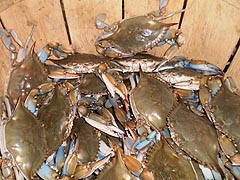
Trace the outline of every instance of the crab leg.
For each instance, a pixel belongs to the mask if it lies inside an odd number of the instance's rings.
[[[221,69],[214,65],[207,62],[208,61],[200,60],[196,60],[186,59],[185,57],[181,56],[176,56],[170,60],[164,65],[159,66],[153,71],[155,72],[159,72],[167,69],[180,68],[187,68],[192,69],[198,71],[200,71],[204,73],[204,75],[223,75],[223,73]]]
[[[41,167],[38,171],[37,173],[42,179],[47,180],[57,179],[58,175],[58,173],[51,168],[45,163],[43,163]]]

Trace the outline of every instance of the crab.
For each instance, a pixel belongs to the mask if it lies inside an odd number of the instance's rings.
[[[45,159],[47,151],[47,147],[44,129],[41,122],[26,108],[21,100],[19,100],[13,113],[9,119],[1,122],[1,152],[4,156],[3,157],[3,164],[2,169],[5,165],[5,168],[1,170],[4,172],[8,169],[8,175],[4,173],[4,177],[11,175],[12,177],[16,176],[16,178],[24,177],[27,179],[31,179],[34,175]]]
[[[129,98],[130,100],[130,104],[135,118],[141,120],[145,125],[145,123],[152,127],[153,129],[157,131],[161,130],[165,127],[167,123],[166,119],[168,114],[176,102],[176,99],[167,84],[156,79],[142,72],[140,72],[140,80],[136,88],[134,88],[130,94]]]
[[[164,80],[169,83],[172,87],[179,89],[184,89],[198,91],[201,84],[201,79],[204,77],[210,76],[214,76],[223,77],[224,74],[222,70],[218,67],[206,61],[202,60],[197,60],[189,59],[183,56],[175,56],[163,65],[161,65],[157,66],[153,72],[156,72],[156,76],[154,77],[158,77]]]
[[[75,178],[80,179],[89,177],[95,171],[104,164],[109,161],[109,159],[111,156],[111,151],[103,156],[105,157],[97,158],[100,150],[100,143],[99,132],[85,121],[82,117],[74,119],[74,123],[70,138],[62,145],[59,148],[54,154],[53,158],[50,156],[46,163],[43,164],[41,168],[38,172],[38,175],[45,180],[49,180],[57,178],[63,179],[64,178]]]
[[[72,106],[68,100],[60,90],[64,90],[58,85],[46,84],[38,87],[38,89],[32,89],[24,103],[20,97],[13,113],[8,115],[1,125],[1,138],[2,144],[0,145],[2,154],[5,154],[4,160],[7,165],[13,164],[13,167],[17,167],[18,170],[14,170],[14,174],[19,179],[21,174],[27,179],[31,179],[36,175],[37,171],[45,160],[47,156],[51,155],[62,143],[69,135],[71,131],[73,114],[75,114],[74,106]],[[6,106],[10,106],[10,102],[6,101]],[[9,159],[11,163],[7,163],[5,159]],[[35,108],[36,102],[40,102]],[[11,110],[11,106],[6,108]],[[47,89],[47,92],[43,91]],[[33,159],[32,157],[38,157]],[[17,173],[19,169],[20,173]],[[43,94],[48,93],[48,95]]]
[[[48,82],[48,73],[46,67],[39,61],[38,57],[34,51],[35,43],[27,54],[29,44],[31,40],[34,31],[34,27],[26,42],[23,46],[21,40],[17,37],[16,32],[12,30],[8,31],[4,29],[0,29],[3,33],[2,38],[3,44],[9,49],[11,54],[10,58],[12,61],[12,66],[10,70],[9,76],[7,80],[7,85],[5,95],[9,96],[12,104],[15,105],[19,96],[22,96],[23,101],[25,99],[32,88],[35,88],[41,84]],[[13,42],[12,39],[20,46],[17,53],[16,47]]]
[[[240,155],[237,148],[238,148],[240,140],[240,132],[238,127],[240,119],[239,109],[240,105],[240,94],[236,87],[234,82],[231,77],[227,77],[223,83],[222,79],[218,77],[214,78],[208,78],[205,86],[200,89],[200,98],[204,108],[208,116],[211,121],[215,126],[219,133],[219,141],[223,151],[230,160],[233,165],[240,165]],[[230,145],[233,143],[235,145]]]
[[[104,32],[97,39],[95,43],[96,49],[102,55],[114,58],[130,57],[135,55],[138,53],[146,51],[156,46],[160,46],[166,43],[171,45],[169,49],[165,52],[164,56],[167,60],[174,55],[176,51],[181,46],[185,43],[185,39],[180,30],[169,29],[172,26],[177,24],[175,23],[163,23],[161,20],[165,19],[179,13],[183,12],[183,10],[164,16],[163,13],[167,4],[168,0],[162,0],[160,4],[159,16],[157,18],[157,13],[153,12],[146,15],[128,18],[129,19],[124,19],[114,23],[112,25],[108,25],[103,21],[107,18],[105,14],[99,14],[96,19],[96,25],[98,29],[104,29]]]
[[[209,121],[205,115],[205,117],[201,117],[197,115],[192,112],[183,104],[179,103],[170,113],[168,116],[168,126],[171,133],[171,136],[173,140],[179,147],[182,150],[188,155],[199,163],[212,169],[220,173],[223,177],[225,176],[223,171],[220,167],[218,163],[218,157],[220,149],[218,142],[218,137],[215,129]]]
[[[161,140],[156,143],[153,148],[152,148],[148,151],[145,163],[149,170],[153,172],[154,178],[155,179],[204,179],[199,167],[197,167],[196,163],[189,158],[185,158],[180,154],[176,152],[175,151],[168,143],[166,139],[162,136],[161,135]]]

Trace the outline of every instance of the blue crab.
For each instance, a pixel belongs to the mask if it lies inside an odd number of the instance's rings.
[[[153,148],[149,150],[146,159],[145,163],[149,170],[153,172],[154,178],[155,179],[204,179],[199,167],[197,167],[196,163],[189,158],[188,159],[183,157],[182,155],[177,153],[168,143],[166,139],[161,136],[161,140],[156,143]]]
[[[13,30],[8,32],[8,31],[4,29],[0,29],[0,32],[3,32],[1,36],[2,36],[2,40],[5,46],[9,49],[11,53],[10,58],[12,61],[12,65],[9,76],[7,81],[7,85],[5,95],[8,95],[10,97],[11,103],[16,104],[18,97],[22,96],[23,101],[24,100],[32,88],[35,88],[41,84],[48,82],[48,73],[45,67],[40,61],[34,50],[35,43],[27,54],[29,44],[31,40],[34,31],[34,27],[26,42],[24,46],[21,41]],[[12,41],[12,38],[19,46],[18,53],[16,47]]]
[[[38,172],[38,175],[45,180],[49,180],[58,178],[62,179],[66,178],[70,178],[81,179],[89,177],[95,171],[104,164],[109,161],[110,155],[109,153],[101,158],[97,158],[100,150],[100,143],[99,132],[85,121],[82,117],[74,119],[74,123],[71,135],[64,144],[59,147],[58,151],[55,152],[53,158],[50,156],[46,163],[44,163]]]
[[[20,97],[14,111],[6,120],[6,125],[1,122],[1,140],[4,142],[0,145],[2,154],[6,154],[4,157],[4,161],[6,165],[5,159],[8,159],[18,170],[14,170],[15,177],[19,178],[21,173],[27,180],[33,178],[45,160],[52,152],[56,151],[63,141],[67,138],[71,131],[73,114],[75,114],[74,108],[60,90],[59,86],[50,84],[52,85],[47,88],[42,85],[43,89],[33,89],[30,92],[24,103]],[[31,99],[39,99],[40,96],[46,96],[43,98],[41,97],[41,105],[34,109],[35,102],[31,102]],[[43,90],[48,90],[48,97],[43,94]],[[19,169],[20,173],[16,173]],[[11,104],[5,103],[9,106]],[[49,84],[45,85],[49,86]]]
[[[165,127],[167,123],[166,119],[168,115],[168,114],[176,102],[174,95],[171,90],[166,83],[162,82],[155,78],[150,76],[149,75],[142,72],[140,72],[140,80],[136,88],[131,91],[130,96],[130,102],[133,113],[136,118],[147,124],[157,131],[161,130]]]
[[[128,18],[129,19],[124,19],[114,23],[112,25],[108,25],[103,21],[107,18],[105,14],[99,14],[96,19],[96,26],[100,29],[104,29],[104,33],[100,35],[97,39],[95,43],[96,49],[99,53],[105,56],[116,58],[128,57],[133,56],[138,53],[146,51],[156,46],[159,46],[167,43],[172,46],[165,52],[164,57],[168,59],[173,56],[176,51],[181,46],[186,42],[180,30],[169,29],[172,26],[177,24],[175,23],[171,23],[167,24],[160,21],[162,20],[174,15],[174,14],[183,12],[183,10],[164,16],[163,13],[167,4],[168,0],[163,0],[160,4],[160,9],[158,13],[159,15],[155,12],[150,13],[146,15]]]
[[[1,152],[4,156],[4,162],[3,164],[7,163],[7,166],[2,170],[3,172],[8,169],[9,174],[11,173],[13,177],[19,178],[23,175],[27,179],[31,179],[36,173],[39,168],[46,158],[47,148],[45,133],[44,129],[41,122],[26,108],[21,100],[19,100],[14,111],[9,120],[4,123],[4,121],[1,122]],[[18,170],[15,169],[17,166]],[[9,169],[14,168],[11,170]]]
[[[206,117],[201,117],[197,115],[192,112],[183,104],[179,103],[170,113],[168,116],[168,126],[170,130],[172,139],[179,147],[182,150],[188,155],[199,163],[212,169],[220,173],[223,177],[225,176],[223,171],[220,167],[218,163],[218,156],[220,151],[220,147],[218,141],[218,137],[215,129]]]
[[[212,121],[219,133],[219,141],[222,149],[228,158],[229,158],[233,165],[240,165],[240,155],[238,151],[240,139],[240,132],[238,127],[240,119],[239,109],[240,105],[240,96],[239,91],[236,87],[234,82],[231,77],[227,77],[223,83],[222,78],[216,77],[214,78],[207,78],[207,83],[201,87],[200,92],[200,99],[207,114],[211,122]]]

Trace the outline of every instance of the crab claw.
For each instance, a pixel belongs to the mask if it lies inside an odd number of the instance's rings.
[[[97,112],[98,113],[92,112],[88,113],[90,114],[84,112],[82,114],[84,117],[87,123],[100,130],[112,136],[117,137],[123,137],[121,136],[125,133],[120,129],[119,129],[112,114],[106,108],[102,107],[97,107],[95,108]]]
[[[78,79],[80,76],[78,74],[69,72],[64,69],[53,69],[55,70],[50,70],[50,74],[49,72],[48,77],[55,79],[65,79],[69,80],[74,79]]]
[[[32,39],[33,34],[35,30],[35,26],[33,26],[31,32],[26,41],[24,45],[21,45],[21,42],[17,35],[14,35],[13,37],[14,39],[20,46],[17,57],[16,62],[22,62],[25,57],[26,57],[28,49],[28,47]],[[32,47],[32,52],[34,49],[35,43]],[[16,31],[12,31],[12,33],[14,32]],[[16,34],[15,32],[14,34]]]
[[[69,153],[66,159],[64,164],[63,169],[61,176],[62,178],[65,175],[69,176],[73,174],[74,174],[75,171],[77,166],[77,162],[78,158],[77,157],[77,153],[78,145],[79,147],[78,140],[76,144],[73,144],[73,142],[71,142],[70,147],[71,145]]]
[[[8,31],[4,29],[0,29],[0,34],[2,41],[4,45],[8,50],[12,51],[16,49],[16,47],[12,44],[11,37],[8,32]]]
[[[110,153],[109,155],[100,160],[97,161],[89,165],[88,164],[82,165],[78,165],[76,168],[74,175],[74,177],[78,179],[82,179],[87,177],[91,175],[95,170],[99,168],[106,163],[107,163],[112,155]]]
[[[37,54],[42,63],[45,63],[51,54],[55,55],[54,56],[54,58],[61,59],[69,57],[67,56],[75,53],[74,52],[74,51],[72,47],[71,46],[67,47],[69,46],[64,46],[61,44],[57,42],[49,42],[44,48],[40,50]]]
[[[166,7],[169,1],[167,0],[160,0],[159,7],[160,11],[161,10]]]
[[[128,91],[120,76],[116,78],[111,74],[107,72],[107,68],[105,64],[101,64],[99,67],[100,75],[102,80],[105,84],[108,90],[112,96],[113,97],[115,97],[115,94],[118,94],[124,101],[125,107],[127,112],[128,112],[129,106],[128,97],[127,99]]]
[[[167,69],[182,68],[192,69],[203,73],[203,75],[224,75],[224,74],[221,69],[214,65],[207,62],[203,60],[194,60],[188,59],[182,56],[175,56],[167,62],[163,66],[159,66],[153,71],[162,71]]]
[[[105,13],[101,13],[97,15],[95,24],[98,30],[99,29],[103,29],[108,28],[109,25],[104,22],[106,19],[106,14]]]
[[[37,108],[36,110],[37,105],[37,101],[35,97],[38,95],[43,94],[50,92],[54,88],[54,84],[50,83],[46,83],[44,84],[43,84],[39,86],[37,87],[39,88],[33,89],[32,89],[26,98],[25,103],[24,101],[24,106],[30,111],[35,114],[37,114]]]
[[[105,133],[114,137],[123,137],[121,136],[125,133],[123,131],[116,126],[112,125],[105,124],[101,122],[97,122],[95,119],[96,115],[95,113],[92,113],[88,116],[90,117],[85,117],[86,122],[93,126],[94,127]]]

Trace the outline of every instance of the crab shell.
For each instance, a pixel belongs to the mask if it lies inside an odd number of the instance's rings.
[[[135,117],[144,121],[149,124],[153,128],[158,131],[165,127],[167,123],[166,120],[168,114],[171,110],[176,101],[174,96],[169,87],[164,83],[142,72],[140,72],[140,80],[137,86],[130,95],[130,103]]]
[[[204,179],[199,168],[197,166],[195,162],[194,164],[194,168],[193,170],[193,168],[188,160],[180,155],[179,155],[172,149],[164,138],[160,138],[162,139],[156,143],[153,148],[149,151],[147,155],[146,164],[149,170],[153,172],[154,178],[155,179]],[[196,173],[195,175],[194,169]]]
[[[155,20],[147,16],[139,16],[131,18],[122,20],[114,24],[114,30],[109,32],[105,32],[97,38],[95,45],[98,52],[103,55],[110,57],[129,57],[134,55],[140,52],[146,51],[158,45],[158,43],[164,40],[164,36],[166,35],[168,30],[170,26],[174,25],[177,23],[167,24],[163,23]]]
[[[69,101],[68,100],[61,92],[58,86],[56,86],[54,90],[54,93],[52,98],[48,104],[44,106],[41,107],[38,114],[38,118],[44,125],[44,127],[46,135],[48,154],[49,155],[58,149],[59,147],[68,136],[70,134],[73,122],[72,115],[73,117],[72,112]]]
[[[22,100],[24,100],[32,88],[36,88],[37,87],[41,84],[46,83],[48,78],[48,74],[46,69],[42,63],[41,63],[36,54],[35,52],[34,54],[34,49],[32,48],[30,52],[28,54],[23,61],[13,67],[13,68],[10,75],[7,90],[7,92],[14,104],[16,104],[17,100],[20,96],[22,96]]]
[[[6,125],[5,130],[6,142],[6,146],[8,150],[12,155],[16,164],[26,179],[31,179],[44,161],[46,156],[47,145],[45,138],[45,132],[41,122],[29,111],[26,109],[21,101],[18,101],[17,105],[10,120]]]
[[[96,129],[90,125],[82,118],[77,118],[79,119],[74,119],[74,122],[71,134],[74,135],[74,133],[77,137],[77,139],[79,146],[79,147],[77,151],[78,157],[78,159],[82,164],[95,161],[97,159],[97,155],[99,150],[99,139],[98,134]]]
[[[211,103],[211,113],[214,119],[214,123],[217,129],[221,131],[224,135],[225,134],[233,140],[240,142],[240,131],[239,127],[240,121],[240,96],[231,92],[230,90],[223,85],[219,92],[214,97]]]
[[[217,159],[220,148],[218,143],[218,139],[216,131],[213,126],[206,117],[201,117],[193,113],[183,104],[179,104],[176,108],[175,107],[168,117],[168,123],[171,134],[174,141],[181,149],[198,162],[219,172],[223,176],[225,175],[218,164],[218,160]]]

